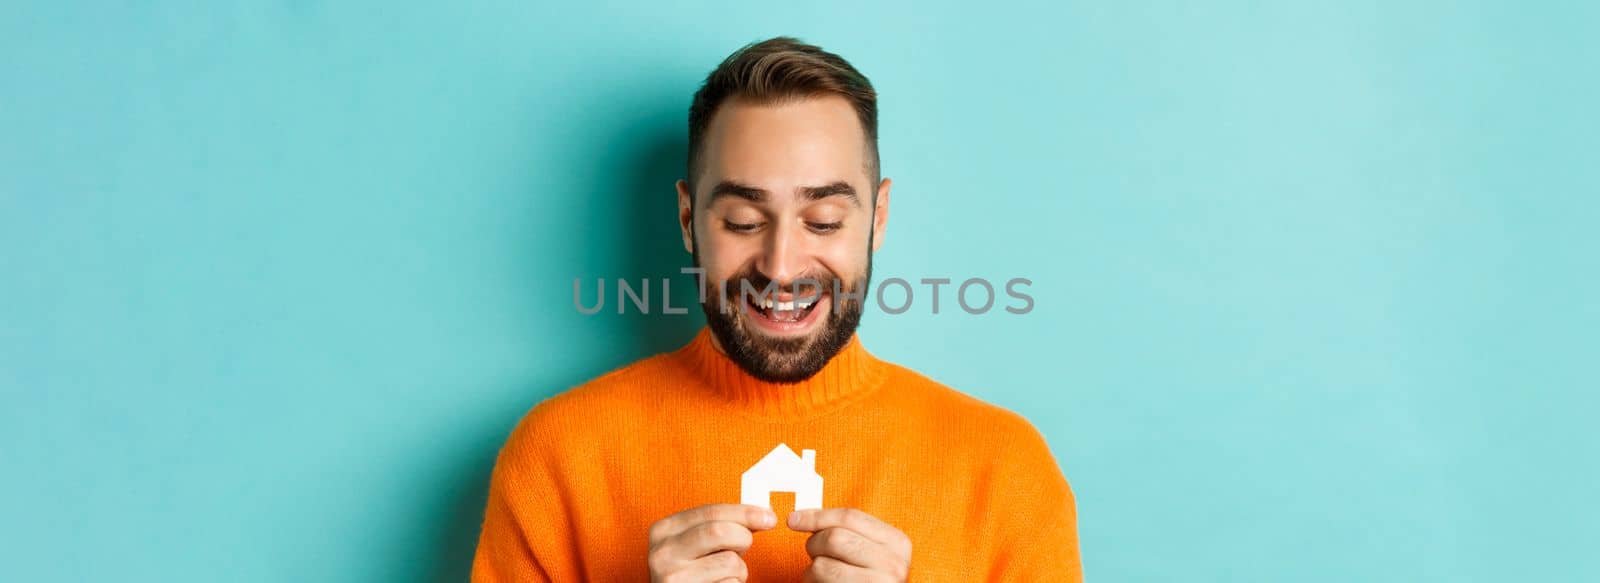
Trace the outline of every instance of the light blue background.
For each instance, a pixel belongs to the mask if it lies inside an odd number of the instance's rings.
[[[740,43],[793,33],[849,57],[881,90],[884,173],[896,180],[893,215],[876,276],[1033,278],[1033,314],[867,315],[862,334],[874,352],[1029,417],[1047,436],[1078,496],[1085,567],[1092,581],[1571,581],[1597,578],[1597,361],[1600,153],[1600,13],[1591,2],[1129,3],[950,6],[829,2],[455,4],[175,3],[139,10],[109,3],[9,2],[0,19],[0,572],[5,581],[412,581],[465,579],[494,454],[511,425],[538,400],[640,356],[678,346],[698,319],[578,314],[571,303],[572,278],[665,276],[684,263],[673,215],[688,98],[705,72]]]

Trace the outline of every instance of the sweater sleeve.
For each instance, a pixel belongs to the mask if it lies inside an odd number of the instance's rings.
[[[490,482],[487,505],[471,574],[473,583],[528,582],[547,582],[566,579],[575,557],[571,557],[565,542],[554,537],[571,532],[567,525],[570,519],[563,511],[558,488],[551,465],[546,459],[551,451],[535,441],[529,420],[525,419],[512,434],[498,455]]]
[[[1001,474],[1006,476],[1007,492],[998,503],[1000,546],[991,581],[1018,582],[1081,582],[1083,578],[1078,542],[1075,497],[1046,441],[1033,425],[1024,420],[1002,460]]]

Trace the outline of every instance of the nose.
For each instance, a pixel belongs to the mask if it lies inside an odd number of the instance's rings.
[[[802,235],[794,225],[781,223],[768,230],[768,236],[764,242],[764,248],[757,266],[762,273],[781,286],[788,286],[804,272],[806,246]]]

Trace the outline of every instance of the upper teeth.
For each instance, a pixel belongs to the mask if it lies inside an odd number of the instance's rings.
[[[791,311],[797,309],[797,304],[799,309],[804,309],[809,307],[817,300],[814,298],[802,298],[791,301],[777,301],[769,298],[764,300],[763,306],[767,309],[775,309],[783,311]]]

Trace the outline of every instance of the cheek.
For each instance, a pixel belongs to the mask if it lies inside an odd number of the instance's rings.
[[[738,271],[757,256],[760,250],[755,240],[747,237],[730,236],[730,234],[711,231],[707,236],[701,237],[699,250],[701,267],[705,269],[708,277],[714,279],[722,279]]]
[[[825,249],[820,249],[816,259],[837,277],[843,278],[847,281],[864,272],[866,268],[868,257],[864,242],[852,241],[846,244],[836,244],[832,243]]]
[[[864,218],[852,224],[852,228],[847,233],[841,233],[837,236],[827,238],[818,248],[818,252],[834,261],[858,262],[865,263],[867,255],[870,253],[869,242],[871,235],[870,223]]]

